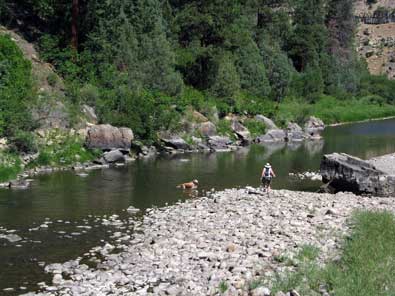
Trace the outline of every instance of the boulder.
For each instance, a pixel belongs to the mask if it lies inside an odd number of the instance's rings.
[[[266,125],[267,129],[278,129],[278,128],[274,122],[270,119],[262,115],[256,115],[255,118],[257,120],[264,123]]]
[[[122,149],[131,149],[131,143],[134,138],[133,131],[129,128],[119,128],[112,126],[108,124],[103,124],[101,125],[95,125],[89,128],[86,139],[86,146],[89,148],[98,148],[103,150]]]
[[[257,137],[255,140],[257,143],[261,143],[280,142],[285,141],[287,135],[285,131],[280,129],[271,129],[273,130],[269,130],[265,135]]]
[[[103,158],[107,164],[108,163],[125,162],[125,157],[123,153],[119,150],[114,150],[107,152],[103,154]]]
[[[323,131],[325,127],[325,126],[322,120],[313,116],[311,116],[307,121],[305,124],[304,129],[305,132],[309,138],[310,139],[322,139],[321,134]]]
[[[211,136],[210,138],[209,136],[207,143],[209,148],[214,151],[227,150],[229,150],[229,145],[233,144],[229,137],[225,136]]]
[[[97,124],[98,120],[97,116],[95,112],[94,108],[88,105],[84,104],[81,109],[82,113],[84,114],[87,121],[88,122],[92,124]]]
[[[286,136],[288,141],[293,142],[299,142],[303,141],[306,137],[306,136],[301,127],[296,123],[291,122],[287,124],[286,132],[287,136]]]
[[[238,120],[234,119],[231,122],[231,128],[233,131],[238,137],[242,142],[244,144],[248,144],[251,140],[251,135],[248,129],[241,124]]]
[[[198,127],[198,130],[202,136],[206,137],[210,137],[215,135],[217,134],[217,130],[215,125],[212,122],[208,121],[206,122],[200,123]]]
[[[368,162],[359,158],[343,153],[332,153],[334,154],[324,155],[320,167],[320,172],[324,183],[328,183],[334,192],[345,191],[352,192],[356,194],[369,194],[377,196],[393,196],[395,192],[395,176],[388,175]]]
[[[185,141],[185,140],[180,137],[175,135],[171,135],[167,136],[166,135],[164,136],[160,136],[160,140],[164,143],[165,146],[180,150],[180,149],[184,150],[188,150],[190,148],[188,144]]]

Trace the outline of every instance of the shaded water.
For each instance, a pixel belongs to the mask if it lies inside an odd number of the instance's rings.
[[[291,172],[318,171],[322,154],[334,152],[345,152],[364,158],[395,152],[395,120],[380,121],[327,128],[324,135],[324,141],[273,145],[267,147],[256,145],[228,153],[204,154],[188,154],[172,156],[162,156],[155,159],[138,160],[126,167],[93,171],[85,178],[77,176],[72,172],[63,172],[37,177],[29,190],[0,190],[0,228],[0,234],[12,230],[23,238],[22,242],[11,243],[0,239],[0,295],[3,288],[25,286],[30,290],[36,288],[36,283],[47,279],[38,262],[60,262],[75,258],[107,239],[112,230],[100,224],[103,215],[122,214],[129,205],[143,209],[154,206],[161,206],[191,197],[190,193],[174,188],[177,184],[197,178],[200,184],[198,194],[202,195],[208,190],[250,185],[255,186],[259,185],[259,176],[263,165],[267,162],[271,162],[277,175],[273,183],[273,188],[283,188],[295,190],[316,190],[321,183],[294,179],[287,176]],[[45,221],[50,222],[47,229],[33,230]],[[90,225],[91,229],[77,227]]]

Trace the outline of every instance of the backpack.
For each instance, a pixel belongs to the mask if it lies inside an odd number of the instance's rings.
[[[267,178],[271,178],[271,172],[270,174],[271,170],[270,168],[265,168],[264,173],[264,177]]]

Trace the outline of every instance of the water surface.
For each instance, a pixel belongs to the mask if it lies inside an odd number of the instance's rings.
[[[35,178],[29,190],[0,190],[0,230],[0,234],[7,230],[13,231],[24,238],[23,242],[11,243],[0,239],[0,292],[4,288],[25,286],[30,290],[34,289],[39,281],[48,280],[38,262],[60,262],[75,258],[107,239],[111,231],[108,227],[102,227],[100,218],[105,215],[124,214],[124,210],[131,205],[141,209],[169,204],[192,197],[190,193],[174,188],[177,184],[195,179],[200,183],[198,195],[204,195],[205,191],[213,189],[218,190],[226,188],[250,185],[258,187],[260,173],[264,164],[270,161],[277,175],[273,183],[274,188],[315,191],[321,183],[288,177],[290,172],[318,171],[320,160],[323,154],[334,152],[345,152],[364,158],[395,152],[395,119],[354,124],[327,128],[322,141],[264,146],[256,145],[228,153],[186,154],[171,156],[161,156],[154,159],[141,159],[125,167],[93,171],[85,178],[77,176],[72,172],[60,172]],[[47,229],[32,230],[46,221],[50,221]],[[91,225],[91,230],[77,227]],[[71,235],[74,231],[80,235]]]

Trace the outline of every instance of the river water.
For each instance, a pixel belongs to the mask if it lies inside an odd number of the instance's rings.
[[[320,186],[320,182],[293,178],[288,174],[309,171],[318,171],[321,158],[323,154],[334,152],[344,152],[364,158],[395,152],[395,119],[330,127],[325,129],[324,140],[292,144],[279,144],[267,146],[253,145],[234,152],[202,154],[187,154],[171,156],[161,156],[154,159],[140,159],[125,167],[107,169],[89,172],[88,177],[80,177],[71,172],[60,172],[35,178],[29,190],[0,190],[0,234],[15,233],[24,239],[13,244],[0,238],[0,295],[12,295],[38,288],[36,282],[49,280],[43,271],[43,264],[61,262],[78,257],[92,247],[107,242],[112,231],[110,227],[102,225],[102,219],[114,214],[125,215],[125,209],[130,206],[144,209],[155,206],[162,206],[199,195],[204,195],[206,191],[249,185],[258,187],[260,173],[263,165],[267,162],[271,163],[277,175],[273,182],[273,188],[314,191]],[[185,192],[175,188],[177,184],[192,180],[199,179],[199,192]],[[14,292],[4,292],[3,288],[14,288]],[[45,224],[49,227],[38,227]],[[28,290],[20,290],[24,286]]]

